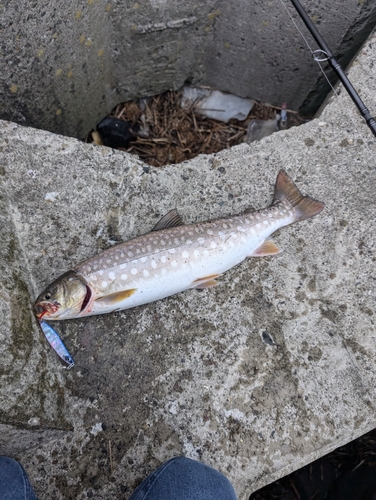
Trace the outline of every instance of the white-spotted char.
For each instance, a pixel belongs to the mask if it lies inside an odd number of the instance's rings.
[[[173,210],[163,217],[151,232],[115,246],[83,262],[53,282],[35,301],[38,319],[59,320],[101,314],[134,307],[167,297],[191,288],[209,288],[218,284],[217,278],[226,271],[249,257],[258,257],[277,254],[279,250],[269,236],[279,228],[314,216],[324,208],[324,204],[306,196],[302,196],[292,181],[284,171],[280,171],[277,178],[273,202],[270,207],[227,218],[186,225],[183,224],[177,211]]]

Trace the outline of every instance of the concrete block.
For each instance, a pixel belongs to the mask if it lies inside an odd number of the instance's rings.
[[[333,98],[320,118],[304,126],[280,132],[255,143],[158,169],[146,166],[134,156],[6,122],[0,125],[1,218],[1,342],[2,362],[0,398],[1,450],[23,462],[39,498],[108,498],[128,496],[138,482],[163,461],[179,453],[206,462],[229,476],[241,500],[258,488],[319,457],[375,427],[376,349],[374,315],[376,302],[374,280],[375,256],[375,141],[343,91],[339,98]],[[147,232],[163,214],[176,206],[187,223],[241,212],[251,205],[259,208],[270,204],[276,173],[285,167],[302,191],[327,203],[325,211],[314,219],[283,229],[274,238],[284,252],[272,258],[250,259],[223,275],[221,286],[201,292],[194,290],[129,311],[54,324],[77,362],[75,368],[67,372],[47,344],[32,314],[32,302],[45,284],[80,261],[116,242]],[[370,39],[350,70],[350,77],[371,110],[376,108],[374,55],[376,37]]]
[[[317,109],[329,89],[321,84],[322,74],[279,0],[233,3],[209,0],[200,3],[157,0],[142,2],[110,0],[66,1],[63,9],[47,2],[23,2],[12,0],[0,6],[2,20],[0,60],[1,69],[0,118],[82,139],[119,102],[160,93],[169,89],[178,89],[187,81],[207,85],[245,97],[253,98],[279,106],[286,100],[290,109],[297,109],[304,103],[307,112]],[[334,53],[347,65],[376,22],[376,8],[371,0],[357,2],[342,0],[340,10],[336,2],[315,0],[304,5]],[[312,48],[316,47],[304,26],[296,20]],[[297,18],[290,4],[286,2],[290,12]]]

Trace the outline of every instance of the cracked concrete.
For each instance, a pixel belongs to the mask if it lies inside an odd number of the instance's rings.
[[[65,0],[63,9],[57,1],[10,0],[0,3],[1,28],[0,37],[0,118],[70,136],[84,138],[118,103],[181,88],[185,82],[206,85],[241,96],[280,106],[287,101],[289,109],[299,109],[302,105],[309,114],[313,114],[329,90],[326,82],[280,0],[263,0],[243,1],[231,4],[224,0],[206,0],[199,3],[191,0],[183,2],[160,0],[135,1],[113,0]],[[376,9],[373,0],[339,0],[311,0],[303,3],[325,40],[345,68],[376,24]],[[288,1],[286,6],[315,50],[316,45]]]
[[[146,166],[134,156],[6,122],[0,124],[1,223],[0,272],[1,425],[0,452],[22,461],[40,499],[126,498],[145,475],[171,456],[183,454],[212,465],[228,476],[241,500],[260,487],[300,467],[375,427],[376,348],[374,319],[375,301],[375,140],[360,119],[348,97],[342,92],[339,98],[332,98],[320,118],[306,125],[272,135],[262,141],[159,169]],[[326,202],[325,211],[315,218],[281,230],[274,239],[283,252],[275,257],[247,260],[224,275],[218,288],[201,291],[193,290],[144,306],[114,314],[53,323],[75,359],[76,366],[67,372],[45,340],[32,314],[32,302],[45,284],[80,261],[121,240],[149,231],[163,214],[175,206],[187,223],[241,212],[251,205],[262,208],[270,203],[278,169],[285,168],[303,192]],[[374,54],[376,50],[376,37],[370,38],[353,65],[349,76],[371,110],[376,110]]]

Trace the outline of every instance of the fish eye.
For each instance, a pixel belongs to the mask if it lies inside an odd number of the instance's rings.
[[[51,296],[51,292],[48,291],[44,296],[45,301],[46,300],[50,300],[52,295]]]

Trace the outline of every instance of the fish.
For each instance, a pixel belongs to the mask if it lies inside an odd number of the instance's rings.
[[[63,342],[56,331],[49,325],[45,321],[41,320],[39,323],[42,330],[46,338],[52,347],[55,351],[66,364],[67,362],[67,370],[73,367],[75,363],[72,357],[69,353]]]
[[[184,225],[176,209],[171,210],[155,225],[152,231],[114,246],[84,261],[55,280],[39,295],[35,303],[36,316],[40,320],[55,321],[109,313],[135,307],[168,297],[189,289],[204,289],[216,286],[221,275],[247,258],[276,255],[281,251],[270,237],[275,231],[284,226],[313,217],[323,210],[324,203],[302,195],[285,171],[281,170],[277,176],[272,204],[268,207],[260,210],[249,209],[239,215]]]

